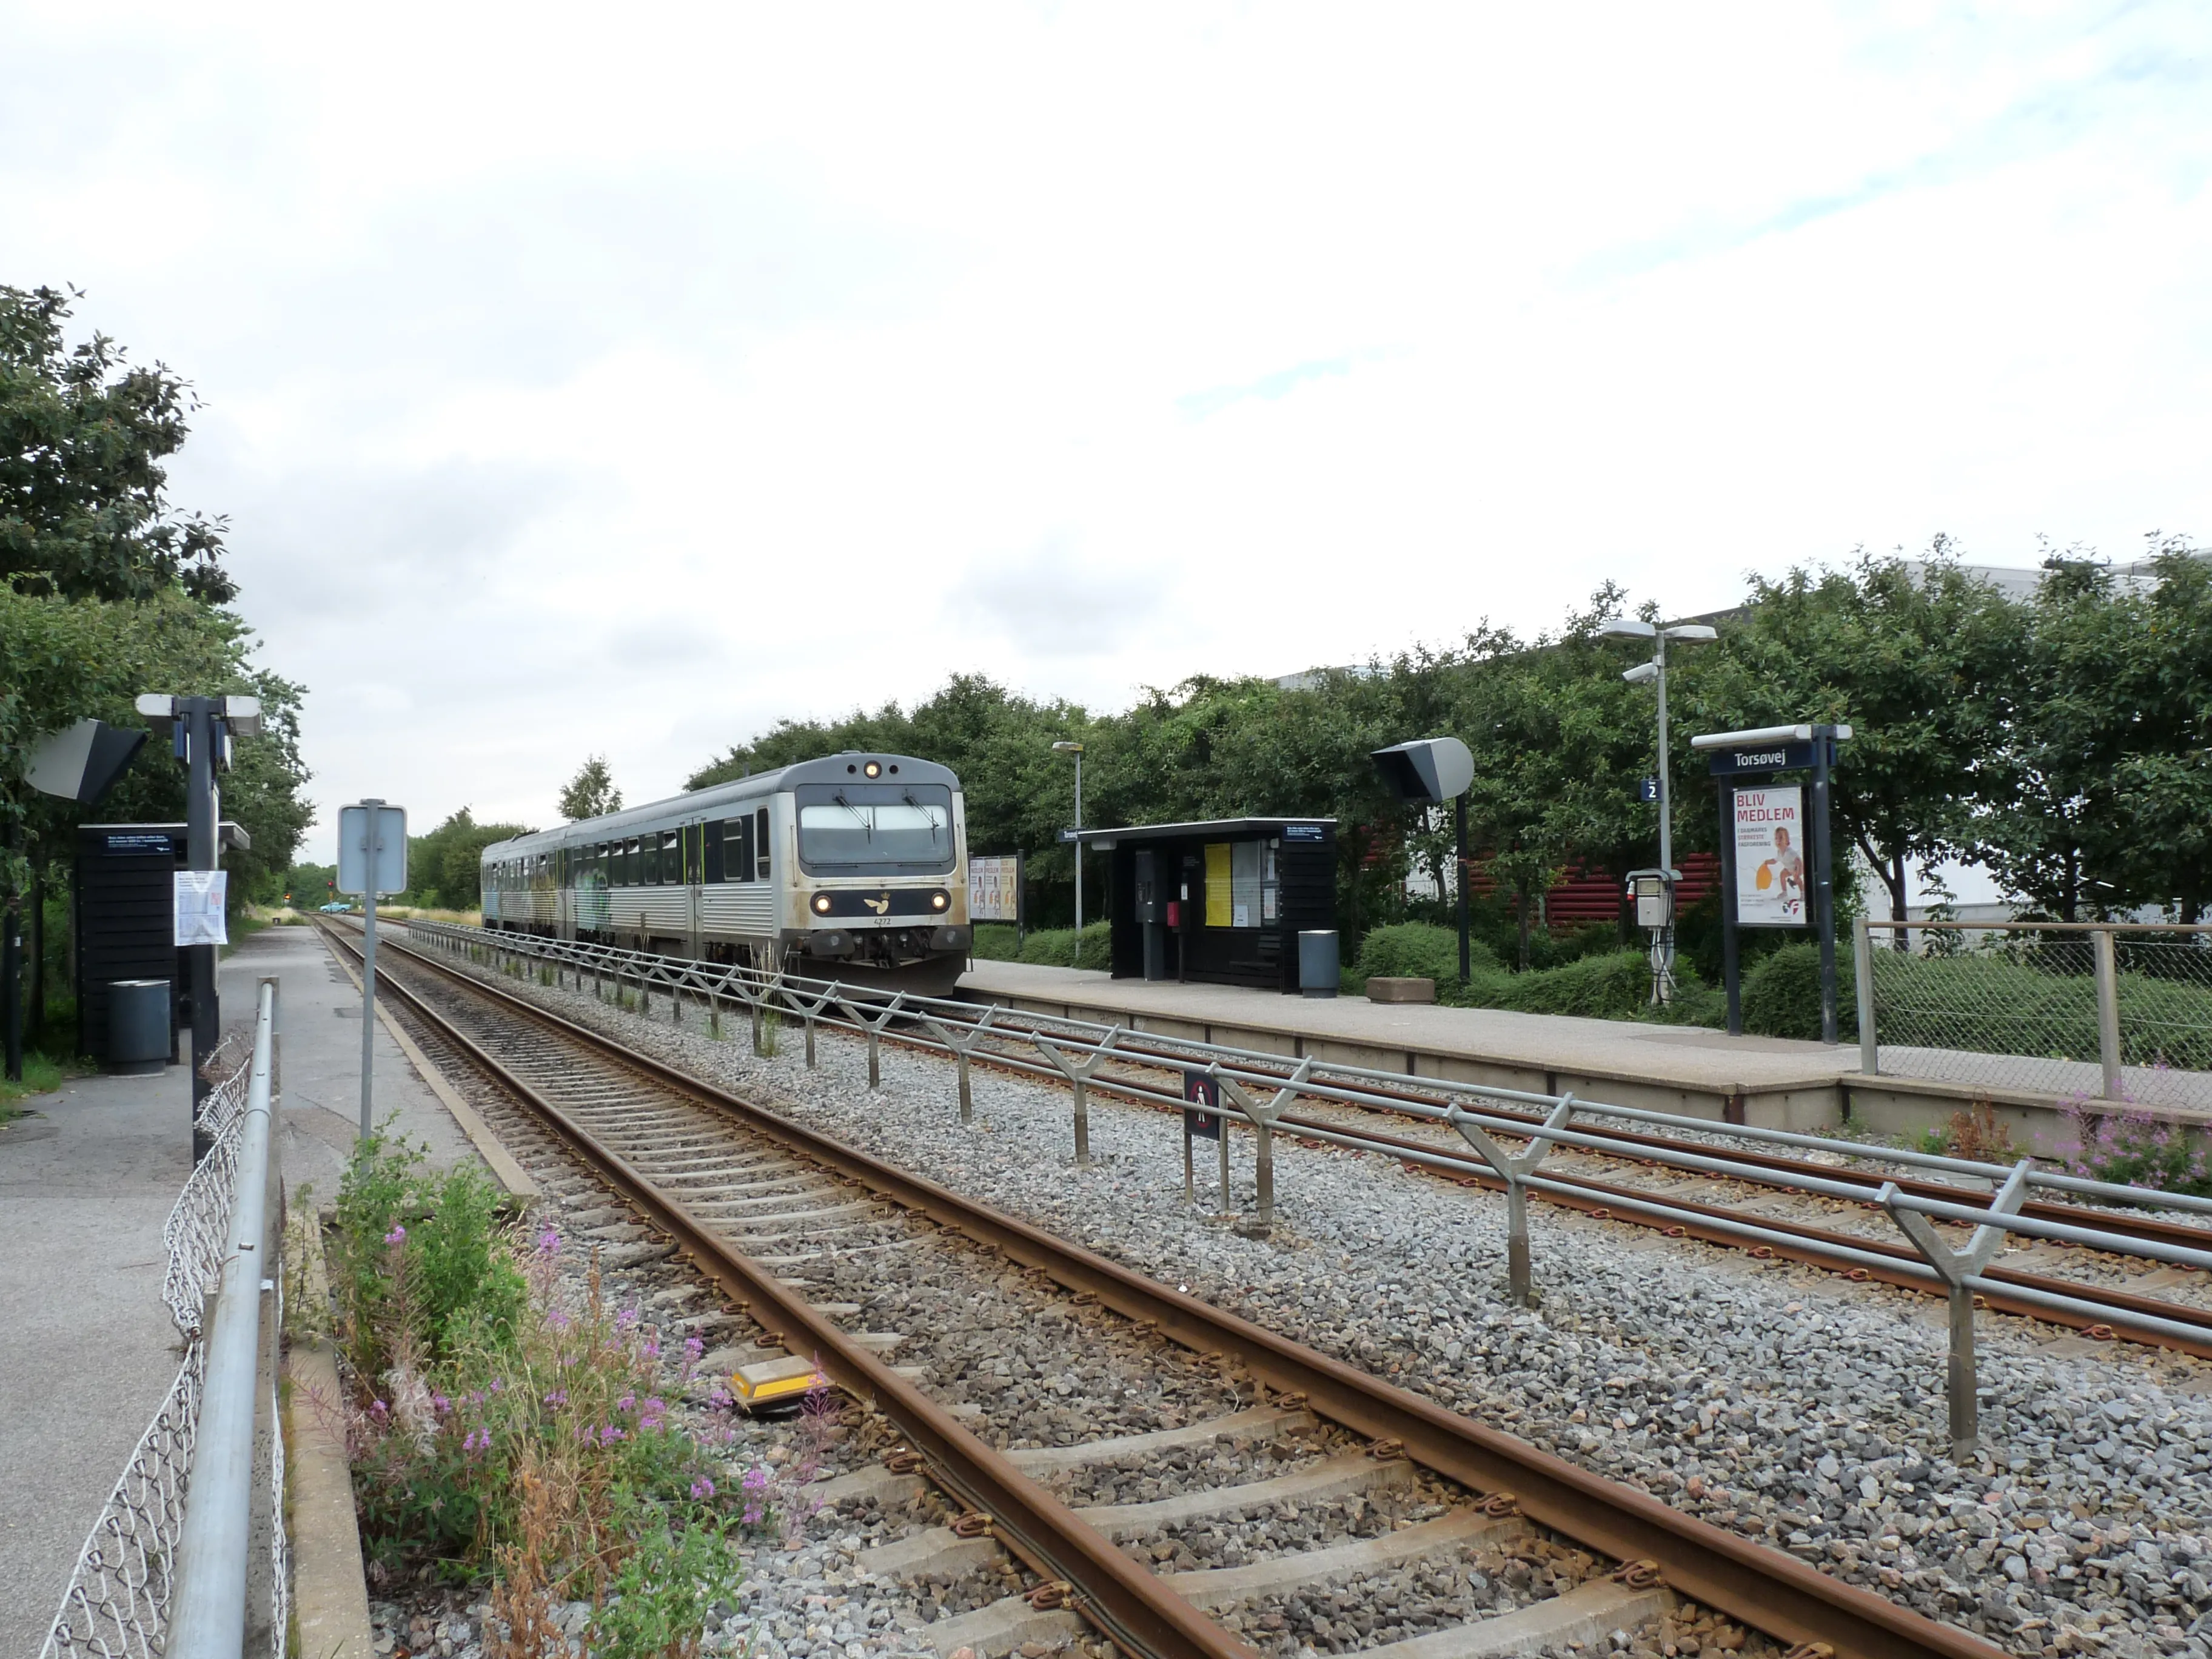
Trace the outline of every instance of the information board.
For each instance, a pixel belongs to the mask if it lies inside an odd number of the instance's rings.
[[[1737,921],[1746,927],[1796,927],[1808,923],[1807,890],[1802,787],[1798,786],[1735,788],[1733,808]]]
[[[179,947],[228,945],[226,908],[228,872],[179,870],[173,872],[173,945]]]
[[[1020,860],[1018,855],[970,855],[969,861],[969,914],[970,921],[1019,921]]]

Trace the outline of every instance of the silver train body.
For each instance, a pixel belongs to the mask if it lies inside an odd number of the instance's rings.
[[[812,977],[938,994],[952,989],[969,951],[964,809],[958,780],[948,769],[910,757],[843,753],[486,847],[480,870],[485,927],[789,971]]]

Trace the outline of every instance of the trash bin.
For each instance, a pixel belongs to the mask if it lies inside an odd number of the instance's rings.
[[[1299,983],[1302,995],[1310,998],[1335,998],[1340,989],[1339,937],[1335,930],[1305,930],[1298,933]]]
[[[161,1072],[172,1053],[170,981],[162,978],[111,981],[106,1063],[108,1071],[125,1074],[147,1074]]]

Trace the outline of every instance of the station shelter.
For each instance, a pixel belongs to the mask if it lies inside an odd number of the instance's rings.
[[[1088,848],[1109,854],[1109,908],[1111,973],[1116,978],[1244,985],[1297,992],[1299,933],[1335,928],[1336,821],[1329,818],[1242,818],[1079,831],[1074,836]]]
[[[179,1005],[186,983],[180,950],[174,943],[173,873],[187,866],[188,829],[182,823],[109,823],[80,825],[76,832],[74,890],[75,977],[78,1053],[106,1055],[112,988],[119,980],[161,980],[168,981],[173,1062],[177,1059],[176,1033],[186,1017]],[[225,820],[218,827],[218,848],[227,850],[250,848],[250,838],[237,823]]]

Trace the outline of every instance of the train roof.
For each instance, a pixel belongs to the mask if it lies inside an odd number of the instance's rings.
[[[761,799],[805,784],[840,782],[860,779],[861,768],[872,760],[884,766],[884,777],[869,781],[890,781],[895,768],[898,782],[938,784],[958,790],[958,778],[948,767],[918,757],[868,751],[842,751],[826,756],[530,835],[487,845],[480,857],[508,856],[554,849],[578,842],[595,841],[697,816],[713,817],[714,810]]]

